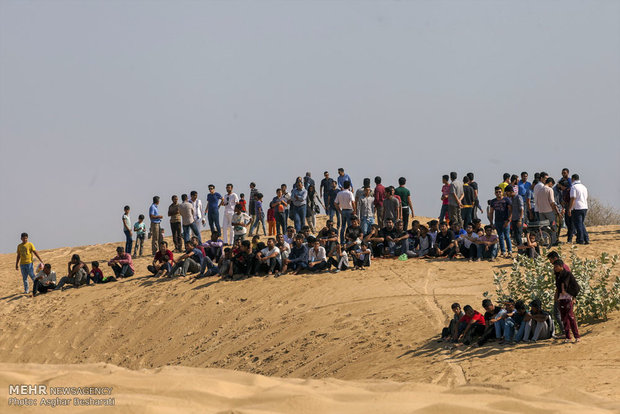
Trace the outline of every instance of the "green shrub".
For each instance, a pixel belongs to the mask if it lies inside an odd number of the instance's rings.
[[[589,321],[607,319],[608,313],[614,310],[620,309],[620,276],[615,276],[612,283],[612,272],[618,261],[618,256],[604,253],[598,259],[585,259],[578,257],[576,253],[577,247],[573,245],[569,253],[570,260],[563,259],[566,263],[570,263],[571,270],[581,288],[581,292],[576,298],[576,304],[574,310],[578,321]],[[519,255],[513,262],[510,272],[503,270],[494,272],[494,281],[497,296],[500,301],[510,298],[527,302],[534,299],[540,299],[544,309],[552,311],[555,288],[555,277],[552,266],[546,257],[547,252],[545,251],[536,259],[532,259]],[[561,248],[558,252],[562,258]],[[484,296],[490,296],[485,292]]]

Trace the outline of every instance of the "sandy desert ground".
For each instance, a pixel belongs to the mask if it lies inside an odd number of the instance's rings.
[[[550,412],[620,412],[620,346],[616,337],[620,329],[620,313],[613,313],[608,321],[579,326],[584,340],[579,344],[564,344],[559,340],[505,347],[494,343],[484,347],[452,350],[435,340],[448,318],[452,301],[469,304],[480,310],[481,293],[493,290],[493,269],[509,266],[509,260],[477,263],[440,260],[375,260],[370,270],[328,274],[254,278],[236,282],[223,282],[214,277],[199,280],[151,278],[145,268],[152,257],[136,258],[136,276],[116,283],[70,289],[30,298],[22,294],[21,276],[14,270],[15,254],[0,254],[0,412],[39,412],[41,407],[9,407],[9,384],[46,384],[50,386],[113,386],[114,407],[83,407],[55,408],[73,412],[96,410],[138,413],[187,412],[283,413],[328,412],[434,413]],[[63,276],[70,254],[77,253],[86,261],[110,259],[118,243],[39,251],[42,257]],[[579,247],[578,254],[591,258],[603,252],[620,254],[620,226],[590,228],[592,245]]]

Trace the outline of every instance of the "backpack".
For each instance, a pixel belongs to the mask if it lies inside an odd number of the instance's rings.
[[[573,274],[571,272],[570,277],[567,278],[565,288],[566,292],[572,296],[573,297],[577,297],[580,292],[581,288]]]

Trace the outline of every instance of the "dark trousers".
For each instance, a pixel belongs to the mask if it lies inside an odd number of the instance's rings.
[[[523,231],[523,227],[519,220],[515,220],[511,221],[511,232],[516,243],[519,245],[523,244],[522,237]]]
[[[309,265],[308,267],[309,271],[314,272],[318,272],[326,269],[327,267],[327,261],[324,260],[320,262],[311,267]]]
[[[488,324],[490,325],[486,325],[484,331],[482,335],[479,339],[477,343],[480,346],[484,345],[489,339],[495,337],[496,333],[494,324]]]
[[[213,233],[216,229],[220,235],[221,233],[221,229],[219,221],[219,210],[215,209],[213,210],[208,210],[207,215],[209,226],[212,233]]]
[[[439,217],[439,222],[442,222],[446,221],[446,215],[448,212],[448,205],[446,204],[442,204]]]
[[[567,242],[571,244],[573,237],[575,233],[575,228],[573,224],[573,217],[566,214],[565,215],[565,222],[567,229]]]
[[[128,230],[124,230],[124,233],[126,237],[125,253],[127,253],[131,254],[132,252],[133,243],[132,236],[131,232]]]
[[[286,216],[284,212],[280,212],[276,211],[275,213],[276,225],[276,233],[277,235],[282,234],[286,234]]]
[[[584,225],[587,209],[583,209],[581,210],[572,210],[571,215],[572,213],[572,218],[573,224],[575,228],[577,236],[577,243],[582,243],[589,242],[589,236],[586,229],[585,224]]]
[[[439,247],[436,246],[436,248],[435,253],[437,257],[446,257],[453,258],[456,254],[456,249],[453,247],[446,249],[443,254],[440,255],[439,252]]]
[[[370,265],[370,259],[369,255],[366,254],[363,259],[360,259],[354,256],[353,258],[354,264],[357,267],[369,267]]]
[[[575,317],[573,311],[573,304],[572,300],[563,299],[558,301],[558,303],[562,319],[565,334],[567,339],[571,339],[570,330],[576,339],[580,338]]]
[[[54,290],[56,286],[53,282],[48,285],[46,285],[42,284],[37,278],[34,283],[33,290],[32,288],[33,295],[35,295],[39,293],[45,293],[49,290]]]
[[[406,232],[408,228],[409,218],[409,206],[403,206],[402,209],[402,215],[403,227]]]
[[[477,245],[473,243],[468,247],[465,247],[463,244],[460,248],[460,251],[464,258],[470,258],[474,259],[477,258],[478,252]]]
[[[472,207],[463,207],[461,210],[461,215],[463,222],[463,227],[468,226],[466,225],[471,224],[473,217],[473,212],[474,208]]]
[[[117,264],[113,264],[111,267],[114,272],[116,277],[119,278],[129,277],[134,275],[134,271],[126,264],[121,266]]]
[[[275,258],[271,258],[264,261],[256,261],[257,264],[255,273],[258,272],[264,272],[273,273],[281,270],[281,265],[279,261]]]
[[[463,336],[462,340],[463,344],[467,345],[471,344],[474,337],[478,336],[482,336],[485,332],[485,325],[480,325],[482,324],[474,323],[470,328],[467,333]],[[459,324],[458,331],[460,335],[465,329],[466,329],[467,325],[464,321]]]
[[[175,248],[176,251],[182,251],[183,249],[183,238],[182,234],[183,234],[181,222],[170,222],[172,234],[173,241]]]

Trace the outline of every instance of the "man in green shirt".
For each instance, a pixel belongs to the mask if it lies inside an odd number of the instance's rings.
[[[400,177],[398,181],[399,187],[394,190],[395,195],[399,196],[401,200],[402,216],[403,226],[405,231],[407,231],[410,216],[413,219],[414,215],[411,199],[411,194],[409,190],[405,187],[406,181],[405,177]]]

